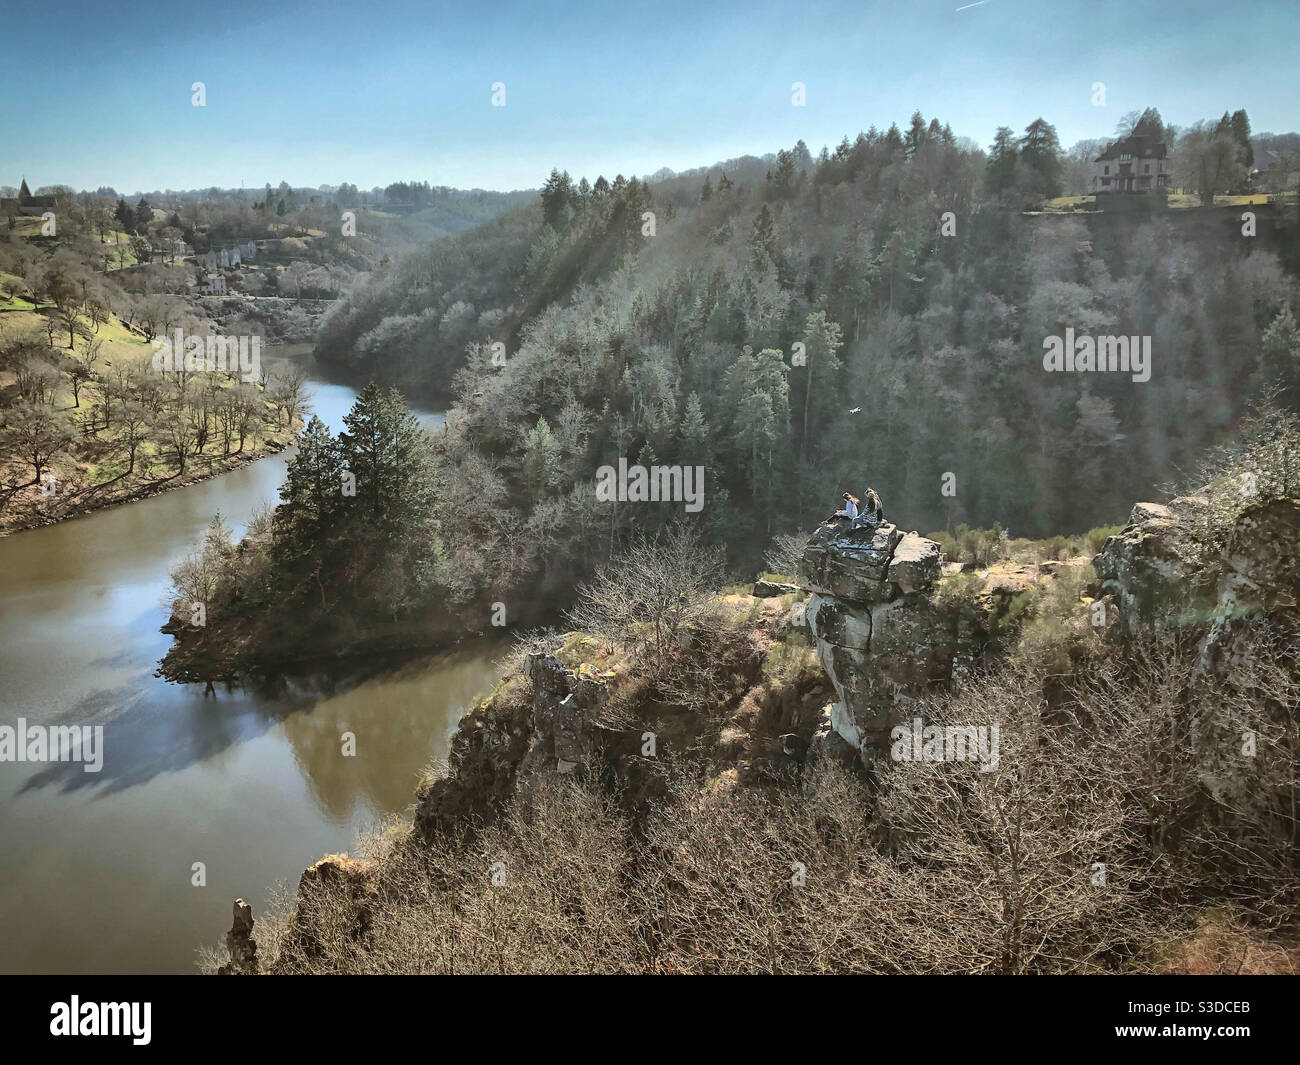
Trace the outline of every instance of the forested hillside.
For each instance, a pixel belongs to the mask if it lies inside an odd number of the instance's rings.
[[[708,466],[708,515],[715,528],[767,533],[820,516],[842,491],[874,485],[901,519],[922,527],[1000,521],[1032,536],[1078,530],[1122,517],[1129,499],[1174,476],[1233,424],[1253,395],[1265,333],[1296,290],[1273,245],[1243,237],[1235,213],[1220,211],[1222,225],[1191,225],[1188,212],[1154,212],[1131,217],[1026,215],[1014,209],[1059,180],[1055,132],[1043,122],[983,153],[916,115],[907,133],[871,131],[814,160],[802,144],[765,167],[757,161],[659,181],[574,182],[554,172],[539,202],[435,245],[357,293],[327,322],[320,353],[395,383],[443,389],[472,348],[447,449],[451,469],[490,466],[508,489],[504,504],[521,517],[558,508],[574,518],[570,492],[615,458]],[[1069,328],[1084,333],[1151,337],[1150,381],[1118,373],[1048,374],[1042,364],[1044,338]],[[1285,318],[1271,336],[1294,374],[1295,333]],[[490,359],[494,340],[505,345],[505,367]],[[955,474],[955,495],[941,495],[943,474]]]

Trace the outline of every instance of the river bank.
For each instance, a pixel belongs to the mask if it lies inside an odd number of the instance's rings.
[[[230,897],[256,889],[254,905],[265,908],[280,881],[293,881],[318,855],[354,847],[357,836],[405,813],[428,764],[446,757],[459,717],[495,680],[502,647],[489,639],[466,639],[456,650],[416,656],[400,666],[387,659],[334,678],[298,679],[272,691],[218,686],[215,697],[194,686],[170,684],[153,674],[171,641],[160,631],[167,618],[168,571],[197,541],[218,510],[239,537],[258,508],[276,502],[289,450],[169,491],[0,539],[0,724],[104,726],[104,769],[92,774],[73,764],[0,762],[0,845],[5,855],[6,891],[0,901],[0,971],[29,973],[190,973],[197,948],[228,922]],[[337,431],[356,394],[313,365],[307,346],[272,352],[305,366],[314,412]],[[436,428],[442,415],[426,409],[420,418]]]
[[[238,454],[214,458],[201,472],[190,471],[186,474],[144,483],[120,495],[87,500],[76,504],[57,514],[46,513],[38,507],[33,513],[17,510],[0,521],[0,537],[49,526],[79,518],[107,509],[137,502],[164,493],[188,487],[209,479],[221,476],[283,451],[292,446],[292,437],[265,442],[260,449]],[[301,423],[295,425],[295,433]]]

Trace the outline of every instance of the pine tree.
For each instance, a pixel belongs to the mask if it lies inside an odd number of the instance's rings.
[[[999,127],[996,131],[994,141],[989,150],[985,176],[986,190],[989,195],[996,198],[1010,193],[1014,189],[1017,158],[1017,145],[1013,131],[1007,127]]]
[[[756,355],[747,347],[727,371],[724,380],[725,408],[733,413],[731,440],[741,460],[739,465],[749,473],[751,500],[758,504],[760,482],[766,484],[769,501],[778,486],[774,483],[773,463],[779,447],[787,442],[789,433],[789,407],[788,368],[780,351],[766,348]]]
[[[322,420],[314,415],[300,434],[297,450],[287,467],[285,480],[280,490],[281,503],[276,512],[277,545],[283,557],[289,560],[311,555],[321,555],[343,509],[344,467],[337,444]]]
[[[1057,132],[1053,126],[1040,117],[1029,125],[1019,143],[1019,157],[1036,177],[1034,193],[1041,198],[1050,198],[1060,195],[1061,185],[1061,151]]]
[[[693,465],[706,464],[709,458],[710,429],[706,421],[698,394],[692,391],[687,398],[684,414],[680,430],[680,436],[683,453],[680,457],[684,463]]]
[[[1256,378],[1256,388],[1263,391],[1278,390],[1277,402],[1281,405],[1300,412],[1300,327],[1288,304],[1284,306],[1262,336]]]
[[[775,174],[769,173],[769,178],[773,183],[774,190],[778,198],[785,199],[791,198],[795,192],[798,174],[796,169],[794,153],[782,149],[777,152],[777,167]]]
[[[1241,145],[1245,164],[1248,169],[1253,167],[1254,161],[1253,145],[1251,143],[1251,129],[1249,119],[1245,110],[1241,109],[1232,114],[1229,123],[1230,130],[1235,140]]]
[[[432,458],[424,432],[400,394],[394,389],[385,393],[372,381],[362,391],[344,421],[347,428],[339,437],[339,447],[343,460],[356,479],[356,501],[367,530],[386,535],[403,535],[417,528],[428,519],[434,490]]]
[[[911,159],[918,152],[925,142],[926,138],[926,125],[921,112],[917,109],[911,117],[909,128],[904,140],[906,158]]]
[[[1150,107],[1144,110],[1132,129],[1132,135],[1146,137],[1158,142],[1163,142],[1166,138],[1166,129],[1158,109]]]
[[[541,192],[544,224],[550,225],[560,231],[568,224],[576,198],[571,179],[567,171],[561,172],[553,168]]]
[[[775,227],[773,214],[767,204],[763,204],[755,219],[751,233],[750,246],[756,268],[761,269],[768,263],[775,263]]]
[[[526,435],[521,473],[527,489],[535,501],[552,493],[561,482],[562,470],[562,455],[559,443],[555,439],[549,424],[544,417],[539,417],[537,423]]]
[[[840,324],[828,320],[825,310],[819,310],[809,314],[805,324],[804,338],[807,373],[805,380],[805,391],[800,459],[806,462],[809,425],[814,422],[820,424],[827,418],[829,406],[824,397],[836,395],[835,387],[841,368],[836,354],[843,344]],[[813,405],[814,381],[817,382],[818,403]]]
[[[348,518],[350,556],[342,578],[357,609],[364,609],[364,604],[382,604],[394,623],[403,609],[420,600],[442,560],[434,513],[437,488],[435,464],[427,435],[395,388],[384,393],[371,382],[358,397],[351,412],[344,419],[347,429],[339,437],[340,455],[357,480]]]

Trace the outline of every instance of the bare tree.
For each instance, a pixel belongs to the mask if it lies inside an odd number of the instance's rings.
[[[141,445],[151,438],[151,424],[148,412],[143,405],[133,400],[126,400],[121,407],[118,420],[120,428],[119,440],[127,452],[129,462],[128,475],[134,472],[138,451]]]
[[[284,375],[275,377],[271,390],[271,398],[277,409],[278,415],[286,416],[288,425],[292,427],[296,421],[304,417],[309,408],[307,393],[307,371],[301,367],[293,366]]]
[[[62,378],[54,361],[58,356],[51,346],[42,341],[38,332],[15,340],[0,351],[0,365],[14,374],[19,394],[31,402],[37,404],[52,402]]]
[[[80,349],[74,348],[69,358],[70,364],[68,373],[74,397],[74,407],[80,408],[79,395],[81,387],[95,377],[94,368],[102,351],[103,341],[88,335],[82,338],[83,342]]]
[[[930,956],[916,961],[935,970],[1016,973],[1071,967],[1084,970],[1141,926],[1145,866],[1137,828],[1126,815],[1123,783],[1108,772],[1085,732],[1052,724],[1047,717],[1043,668],[1020,664],[957,696],[917,707],[924,727],[940,729],[939,759],[896,761],[884,774],[880,819],[890,834],[895,864],[914,873],[912,889],[899,877],[886,919],[903,935],[908,925],[929,927],[930,935],[912,936],[911,949]],[[998,727],[996,769],[952,760],[944,743],[951,730]],[[934,935],[943,912],[944,934]]]
[[[233,580],[235,569],[235,549],[230,528],[218,512],[210,522],[200,545],[178,563],[170,572],[171,583],[170,592],[172,602],[201,603],[210,608],[217,596]]]
[[[24,399],[7,409],[4,436],[4,448],[7,453],[21,458],[33,468],[33,479],[29,484],[38,483],[54,457],[67,450],[75,439],[72,426],[66,414],[53,411],[43,405],[38,405]]]
[[[764,556],[764,562],[770,572],[780,575],[791,576],[797,574],[799,564],[809,539],[808,534],[779,534],[773,538],[769,547]]]
[[[173,409],[167,410],[159,420],[158,427],[162,441],[172,452],[175,459],[177,475],[184,476],[191,449],[194,445],[197,435],[196,428],[183,405],[179,405]]]
[[[707,613],[709,595],[722,576],[720,552],[705,545],[692,525],[676,524],[653,539],[638,537],[624,552],[599,570],[593,580],[580,590],[578,604],[569,616],[576,626],[620,645],[636,640],[648,646],[654,671],[662,668],[683,626]]]
[[[1215,195],[1240,185],[1246,177],[1247,169],[1243,147],[1229,131],[1217,128],[1213,123],[1199,122],[1177,139],[1172,164],[1177,183],[1194,189],[1204,205],[1212,205]]]

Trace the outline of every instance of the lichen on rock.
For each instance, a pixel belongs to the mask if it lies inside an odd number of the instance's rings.
[[[1118,608],[1118,634],[1129,635],[1144,630],[1203,629],[1198,672],[1215,672],[1238,627],[1247,620],[1294,609],[1300,599],[1300,500],[1284,496],[1252,501],[1229,516],[1213,519],[1225,524],[1222,550],[1209,556],[1198,550],[1210,503],[1202,494],[1173,500],[1168,506],[1143,502],[1135,506],[1124,530],[1108,539],[1093,563],[1104,594],[1113,596]]]

